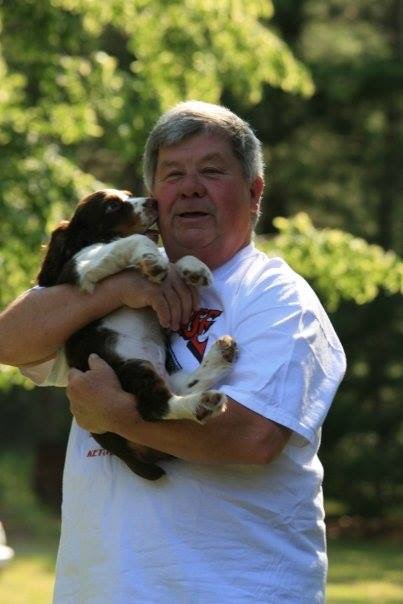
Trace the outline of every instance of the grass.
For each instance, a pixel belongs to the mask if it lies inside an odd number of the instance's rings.
[[[329,575],[327,604],[395,604],[403,602],[403,578],[401,570],[403,566],[403,553],[400,548],[392,543],[377,541],[353,541],[338,540],[329,542],[330,571]],[[11,543],[16,551],[15,559],[0,573],[0,601],[9,604],[50,604],[53,587],[53,571],[56,552],[56,539],[44,541],[36,537],[28,542],[20,539]]]
[[[0,602],[7,604],[51,604],[54,579],[54,564],[56,552],[56,542],[40,542],[37,538],[28,542],[20,539],[11,545],[15,550],[15,558],[9,565],[0,572]]]
[[[327,595],[327,604],[397,604],[403,602],[403,549],[394,543],[370,541],[349,541],[338,539],[329,543],[329,556],[330,568]],[[9,604],[50,604],[53,590],[53,571],[56,552],[56,539],[43,541],[36,537],[30,539],[29,542],[19,539],[12,544],[16,551],[15,558],[0,575],[0,601]]]
[[[30,487],[32,472],[32,454],[28,451],[16,452],[1,452],[0,459],[0,519],[4,524],[9,545],[15,550],[15,557],[6,567],[0,570],[0,602],[6,604],[51,604],[54,579],[54,568],[60,522],[58,516],[41,506]]]
[[[327,604],[395,604],[403,602],[403,550],[397,543],[379,540],[368,540],[346,541],[344,538],[329,542],[329,575],[327,595]]]
[[[14,560],[0,572],[0,602],[6,604],[51,604],[54,578],[54,566],[58,540],[59,520],[57,516],[44,509],[38,502],[29,487],[31,471],[31,461],[29,455],[22,457],[7,453],[0,456],[0,518],[5,524],[9,543],[15,550],[16,554]],[[329,577],[327,595],[327,604],[395,604],[403,602],[403,551],[396,541],[375,539],[365,539],[348,540],[344,538],[329,539]]]

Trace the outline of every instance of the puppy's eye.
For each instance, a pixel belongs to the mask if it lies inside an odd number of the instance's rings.
[[[109,201],[105,206],[105,213],[109,213],[113,212],[117,210],[121,207],[121,203],[120,202],[116,200],[111,200],[113,201]]]

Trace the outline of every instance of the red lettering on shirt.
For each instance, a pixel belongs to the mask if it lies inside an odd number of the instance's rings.
[[[101,448],[100,449],[96,449],[90,450],[87,452],[87,457],[94,457],[99,456],[112,455],[112,453],[111,452]]]
[[[208,340],[208,335],[203,341],[199,338],[207,333],[215,321],[217,317],[221,315],[222,311],[218,310],[201,308],[193,313],[187,325],[180,329],[179,334],[182,338],[188,341],[187,347],[200,363],[203,358]]]

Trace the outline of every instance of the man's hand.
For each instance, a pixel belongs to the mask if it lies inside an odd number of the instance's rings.
[[[149,306],[156,312],[160,323],[163,327],[176,331],[183,325],[187,323],[192,313],[199,308],[199,300],[197,288],[188,285],[182,280],[177,271],[174,264],[170,264],[168,274],[165,280],[160,284],[153,283],[143,276],[136,270],[129,269],[108,278],[112,287],[119,291],[120,301],[122,305],[137,309]]]
[[[70,408],[78,423],[82,428],[94,433],[114,432],[132,443],[136,443],[134,450],[139,454],[148,456],[153,448],[153,460],[164,458],[160,452],[191,462],[200,463],[215,463],[266,464],[276,458],[287,443],[291,433],[288,429],[255,413],[229,398],[228,408],[227,412],[202,425],[186,420],[174,420],[155,422],[142,421],[137,411],[135,397],[121,389],[120,384],[112,368],[96,355],[89,355],[90,370],[84,373],[75,369],[71,370],[67,393],[70,400]]]
[[[90,369],[85,373],[73,368],[69,372],[69,380],[66,392],[70,402],[70,408],[78,424],[84,429],[94,433],[113,432],[115,423],[123,414],[129,413],[134,421],[138,416],[135,404],[134,396],[124,392],[114,371],[105,361],[95,354],[91,354],[89,358]]]

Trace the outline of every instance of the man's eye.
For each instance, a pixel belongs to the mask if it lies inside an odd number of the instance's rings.
[[[171,171],[173,172],[169,172],[165,177],[167,179],[172,179],[179,178],[184,173],[177,171]]]
[[[218,169],[220,168],[212,167],[207,167],[202,170],[203,175],[204,174],[218,174],[222,173],[222,170]]]

